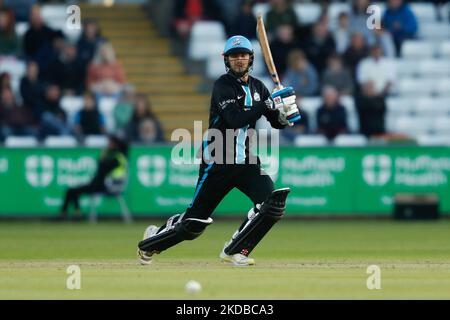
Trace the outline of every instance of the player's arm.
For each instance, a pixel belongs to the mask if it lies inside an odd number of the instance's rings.
[[[235,93],[231,87],[222,85],[216,83],[213,90],[213,104],[217,107],[219,115],[220,115],[231,129],[238,129],[250,124],[260,118],[263,114],[266,108],[265,105],[259,104],[254,104],[249,110],[245,111],[239,106]]]

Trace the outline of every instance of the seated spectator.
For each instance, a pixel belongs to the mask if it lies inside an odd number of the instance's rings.
[[[12,88],[11,79],[11,75],[7,72],[3,72],[1,73],[0,74],[0,90],[4,89],[5,88]]]
[[[232,35],[241,35],[251,40],[255,39],[257,38],[256,33],[256,29],[257,21],[252,11],[253,5],[252,6],[253,0],[243,0],[240,6],[240,10],[238,15],[235,20],[232,26]]]
[[[125,132],[127,126],[130,121],[134,111],[134,106],[136,98],[135,90],[134,86],[128,85],[124,87],[124,95],[116,105],[113,111],[114,122],[115,126],[115,131],[121,134]]]
[[[347,49],[350,43],[351,32],[350,25],[349,16],[347,12],[342,12],[339,14],[337,27],[334,31],[333,29],[333,34],[334,40],[336,44],[336,52],[340,54],[343,54]]]
[[[160,142],[158,139],[158,126],[155,120],[151,118],[145,118],[140,122],[138,130],[138,136],[136,140],[138,142],[144,144],[152,144]]]
[[[0,56],[10,56],[8,55],[16,56],[20,56],[20,43],[15,31],[14,21],[11,21],[11,19],[9,11],[5,9],[0,9]]]
[[[313,96],[317,93],[319,86],[319,81],[317,73],[313,66],[309,63],[304,54],[301,50],[294,50],[289,54],[288,61],[288,68],[283,78],[283,83],[287,86],[292,86],[297,94],[303,97],[308,96]]]
[[[371,14],[366,11],[370,4],[370,0],[353,0],[352,7],[349,17],[350,22],[350,26],[351,32],[360,32],[364,37],[365,42],[370,46],[374,44],[374,38],[373,31],[367,27],[367,22]]]
[[[51,77],[50,66],[56,62],[62,54],[66,40],[64,35],[62,31],[58,30],[53,32],[49,41],[41,46],[34,56],[33,60],[35,60],[38,64],[40,72],[40,78],[43,82]]]
[[[352,34],[349,48],[346,51],[343,56],[344,65],[350,69],[353,79],[356,79],[356,69],[358,65],[361,60],[368,56],[368,49],[365,42],[363,35],[357,32]]]
[[[355,96],[355,104],[358,114],[361,133],[368,137],[385,134],[385,120],[386,106],[384,97],[376,93],[374,83],[372,82],[367,82],[362,85],[361,92]]]
[[[289,126],[282,130],[281,131],[281,136],[288,141],[288,142],[293,143],[296,137],[300,135],[304,135],[309,133],[310,132],[309,125],[309,118],[307,113],[300,107],[299,109],[299,113],[301,117],[301,119],[292,126]],[[301,104],[298,100],[297,105],[301,106]]]
[[[25,76],[21,79],[20,84],[20,91],[24,107],[28,109],[36,120],[40,119],[40,115],[42,114],[43,103],[42,101],[44,94],[44,87],[41,81],[39,81],[39,67],[35,61],[28,62]]]
[[[347,119],[346,109],[340,104],[338,91],[332,87],[326,86],[322,89],[323,104],[317,111],[317,133],[325,135],[329,140],[333,139],[339,134],[343,134],[348,132]]]
[[[384,59],[381,47],[379,45],[375,45],[370,50],[370,56],[361,61],[357,68],[357,83],[362,86],[368,82],[372,82],[374,91],[376,95],[385,96],[388,94],[390,89],[396,81],[396,76],[395,65],[391,59],[385,58]]]
[[[26,32],[23,39],[23,43],[24,53],[27,58],[35,58],[35,56],[41,47],[51,42],[54,32],[48,27],[44,23],[41,14],[39,5],[34,5],[31,9],[29,18],[30,28]]]
[[[286,24],[277,27],[276,34],[275,38],[270,42],[270,46],[273,59],[279,74],[284,74],[286,70],[287,60],[288,55],[293,49],[298,48],[294,38],[294,31],[290,25]]]
[[[0,138],[4,139],[8,136],[12,135],[17,136],[36,136],[37,131],[34,125],[32,117],[28,110],[18,105],[16,101],[13,93],[10,88],[3,88],[0,93]]]
[[[313,26],[312,33],[308,40],[304,44],[304,49],[305,53],[309,60],[314,66],[318,73],[321,74],[325,68],[327,59],[331,54],[335,52],[336,46],[334,40],[332,36],[328,30],[328,24],[327,19],[323,18],[317,22]]]
[[[266,15],[265,20],[265,24],[267,31],[269,39],[273,37],[275,32],[280,25],[290,25],[294,31],[297,30],[299,24],[297,16],[293,7],[291,3],[284,0],[269,0],[270,8]]]
[[[87,19],[83,23],[83,31],[77,43],[77,51],[79,59],[83,66],[83,72],[86,74],[88,66],[94,57],[95,53],[100,45],[102,43],[106,41],[101,35],[100,29],[96,21]]]
[[[74,127],[75,131],[79,136],[94,135],[99,135],[105,133],[105,119],[98,109],[94,95],[87,91],[84,95],[84,99],[83,108],[75,114],[74,123]]]
[[[163,142],[164,140],[163,131],[159,122],[157,118],[152,111],[149,103],[147,97],[141,95],[136,99],[136,103],[132,119],[131,120],[127,127],[127,135],[129,140],[137,142],[143,142],[144,137],[148,142],[151,130],[149,129],[151,125],[149,125],[147,119],[152,120],[155,126],[156,133],[156,137],[154,142]]]
[[[80,61],[77,57],[76,47],[70,43],[66,42],[63,47],[61,55],[49,65],[49,67],[46,80],[51,83],[56,84],[63,90],[63,95],[79,95],[83,92],[84,86],[84,76],[83,67]]]
[[[21,22],[28,22],[29,14],[30,11],[34,4],[35,5],[38,1],[36,0],[0,0],[0,8],[2,1],[5,5],[6,3],[7,8],[11,10],[14,18],[14,21]]]
[[[417,20],[413,12],[407,3],[402,0],[388,0],[387,8],[384,14],[382,21],[383,24],[390,33],[392,34],[396,49],[397,56],[399,56],[401,52],[401,46],[404,40],[413,38],[416,36],[418,29],[418,25]]]
[[[114,49],[110,43],[103,43],[99,48],[93,61],[88,68],[87,85],[88,89],[96,94],[97,97],[105,95],[119,97],[123,87],[126,81],[125,72],[121,64],[116,59]]]
[[[41,116],[41,137],[44,137],[48,135],[71,135],[72,131],[67,123],[67,117],[65,111],[61,108],[60,104],[61,94],[60,88],[56,85],[49,85],[46,89],[45,93],[45,97],[43,103],[43,112]]]
[[[327,69],[324,72],[322,79],[322,85],[326,85],[334,87],[338,91],[340,95],[348,95],[352,94],[353,90],[353,79],[351,74],[349,70],[345,67],[343,67],[341,58],[338,54],[334,54],[329,57]]]
[[[396,52],[395,45],[393,39],[391,35],[385,28],[382,24],[381,27],[374,30],[375,44],[379,45],[381,48],[384,56],[388,58],[394,59],[396,56]]]

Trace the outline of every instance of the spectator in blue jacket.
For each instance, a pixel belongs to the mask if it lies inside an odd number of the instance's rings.
[[[388,7],[383,17],[382,22],[388,31],[392,34],[396,49],[397,56],[399,56],[401,51],[401,47],[404,40],[411,39],[415,37],[418,30],[418,23],[416,18],[414,14],[408,4],[404,3],[403,0],[388,0]]]
[[[308,96],[313,96],[317,93],[319,86],[319,78],[317,72],[312,64],[309,63],[305,55],[302,51],[298,49],[294,49],[289,53],[288,60],[288,69],[284,75],[283,80],[284,84],[288,86],[292,86],[298,95],[303,97]]]

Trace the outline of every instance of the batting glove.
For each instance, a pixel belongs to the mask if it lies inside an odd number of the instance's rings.
[[[280,119],[282,123],[287,123],[291,126],[296,122],[301,119],[298,108],[296,104],[296,97],[294,89],[290,87],[279,89],[275,89],[271,96],[275,104],[275,108],[279,110],[280,115]]]

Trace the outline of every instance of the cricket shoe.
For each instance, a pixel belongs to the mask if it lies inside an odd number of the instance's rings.
[[[141,265],[150,265],[152,261],[152,255],[156,253],[160,253],[155,251],[151,252],[148,252],[141,250],[138,247],[137,253],[139,261]],[[158,227],[154,225],[150,225],[145,229],[143,237],[143,240],[155,235],[159,229]]]
[[[246,255],[240,253],[232,254],[234,255],[229,255],[225,253],[225,248],[230,244],[227,242],[219,256],[222,262],[225,262],[230,263],[236,266],[250,266],[255,265],[255,260],[246,256]]]

